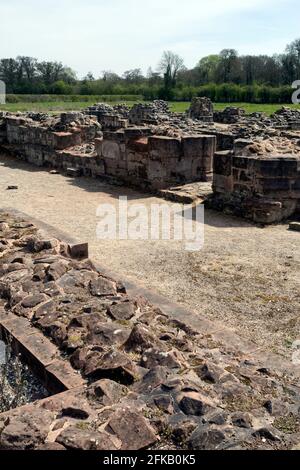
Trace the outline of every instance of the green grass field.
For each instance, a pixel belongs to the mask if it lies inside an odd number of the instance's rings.
[[[92,98],[88,101],[52,101],[28,102],[8,103],[4,105],[0,105],[0,110],[14,112],[21,111],[19,112],[28,111],[43,112],[52,113],[71,110],[78,111],[94,104],[98,101]],[[258,112],[264,112],[269,115],[273,114],[276,110],[280,109],[283,105],[273,104],[234,103],[231,104],[227,103],[217,103],[214,105],[216,110],[221,110],[230,105],[237,107],[241,107],[245,109],[247,113]],[[174,112],[185,112],[191,104],[187,102],[170,102],[170,109]],[[132,107],[137,101],[121,101]],[[285,105],[300,110],[300,105],[294,105],[290,103]],[[108,102],[108,104],[116,104],[116,102]]]

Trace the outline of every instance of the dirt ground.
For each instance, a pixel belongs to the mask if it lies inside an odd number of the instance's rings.
[[[96,233],[97,221],[96,210],[100,203],[115,203],[119,195],[127,195],[131,202],[149,205],[153,202],[161,204],[161,200],[123,187],[111,186],[98,180],[82,178],[72,179],[40,169],[7,157],[0,157],[0,208],[13,207],[47,223],[82,241],[89,241],[90,256],[109,269],[188,307],[212,320],[222,321],[228,327],[232,327],[243,337],[255,340],[259,345],[292,358],[292,342],[300,337],[300,233],[289,231],[287,225],[282,225],[260,228],[241,220],[210,211],[205,211],[205,243],[202,251],[192,252],[185,251],[181,242],[151,241],[127,241],[97,240]],[[8,185],[17,185],[19,190],[7,190]]]

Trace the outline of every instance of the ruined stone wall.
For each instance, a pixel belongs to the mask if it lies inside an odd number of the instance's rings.
[[[6,148],[16,155],[32,164],[66,170],[71,175],[78,176],[82,175],[95,177],[99,176],[117,179],[127,184],[153,190],[167,188],[172,185],[195,181],[207,181],[212,179],[212,162],[214,153],[216,149],[216,137],[208,135],[197,135],[179,138],[173,138],[162,136],[153,136],[150,129],[143,127],[132,127],[116,130],[105,131],[103,136],[96,118],[85,117],[87,124],[76,124],[76,116],[71,113],[70,118],[66,115],[62,115],[61,120],[49,127],[49,122],[36,122],[25,117],[9,116],[5,119],[5,133]]]
[[[151,136],[150,131],[145,128],[129,128],[115,133],[105,133],[103,139],[96,139],[96,149],[98,156],[103,162],[106,175],[120,178],[127,183],[135,182],[138,186],[154,189],[162,189],[180,183],[196,181],[206,181],[212,177],[212,160],[216,145],[216,138],[212,136],[199,135],[180,138],[172,138],[164,136]]]
[[[276,222],[289,217],[300,209],[300,158],[295,156],[285,156],[251,157],[235,156],[231,151],[224,151],[215,153],[214,160],[213,188],[215,195],[215,199],[229,205],[236,204],[239,211],[244,211],[244,215],[258,222],[269,223]]]
[[[222,123],[227,124],[233,124],[239,122],[240,119],[246,115],[245,110],[241,108],[233,107],[226,107],[223,111],[214,112],[213,117],[214,122]]]
[[[196,97],[192,99],[191,105],[188,114],[190,118],[200,120],[206,122],[213,122],[213,105],[212,101],[208,98],[204,97]]]

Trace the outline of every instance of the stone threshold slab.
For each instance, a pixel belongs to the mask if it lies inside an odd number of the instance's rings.
[[[5,343],[9,337],[12,349],[15,354],[20,354],[32,371],[41,381],[50,394],[56,394],[79,387],[84,385],[85,383],[80,374],[75,371],[71,366],[68,360],[63,360],[57,347],[37,329],[30,324],[28,319],[11,314],[6,314],[1,308],[0,313],[0,337]]]

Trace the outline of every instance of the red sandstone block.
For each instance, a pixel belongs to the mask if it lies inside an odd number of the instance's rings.
[[[164,136],[154,136],[149,138],[149,145],[150,159],[157,159],[162,160],[170,158],[180,158],[182,155],[182,151],[181,140]]]
[[[54,137],[54,148],[61,150],[77,145],[81,145],[81,137],[80,132],[73,133],[67,132],[55,132],[53,133]]]
[[[49,391],[56,393],[75,388],[83,386],[85,382],[81,375],[75,371],[67,361],[60,360],[56,360],[45,369],[47,380],[46,386]]]
[[[69,245],[69,253],[72,258],[77,259],[85,259],[89,257],[88,244],[89,243],[83,243],[81,244],[77,244]]]

